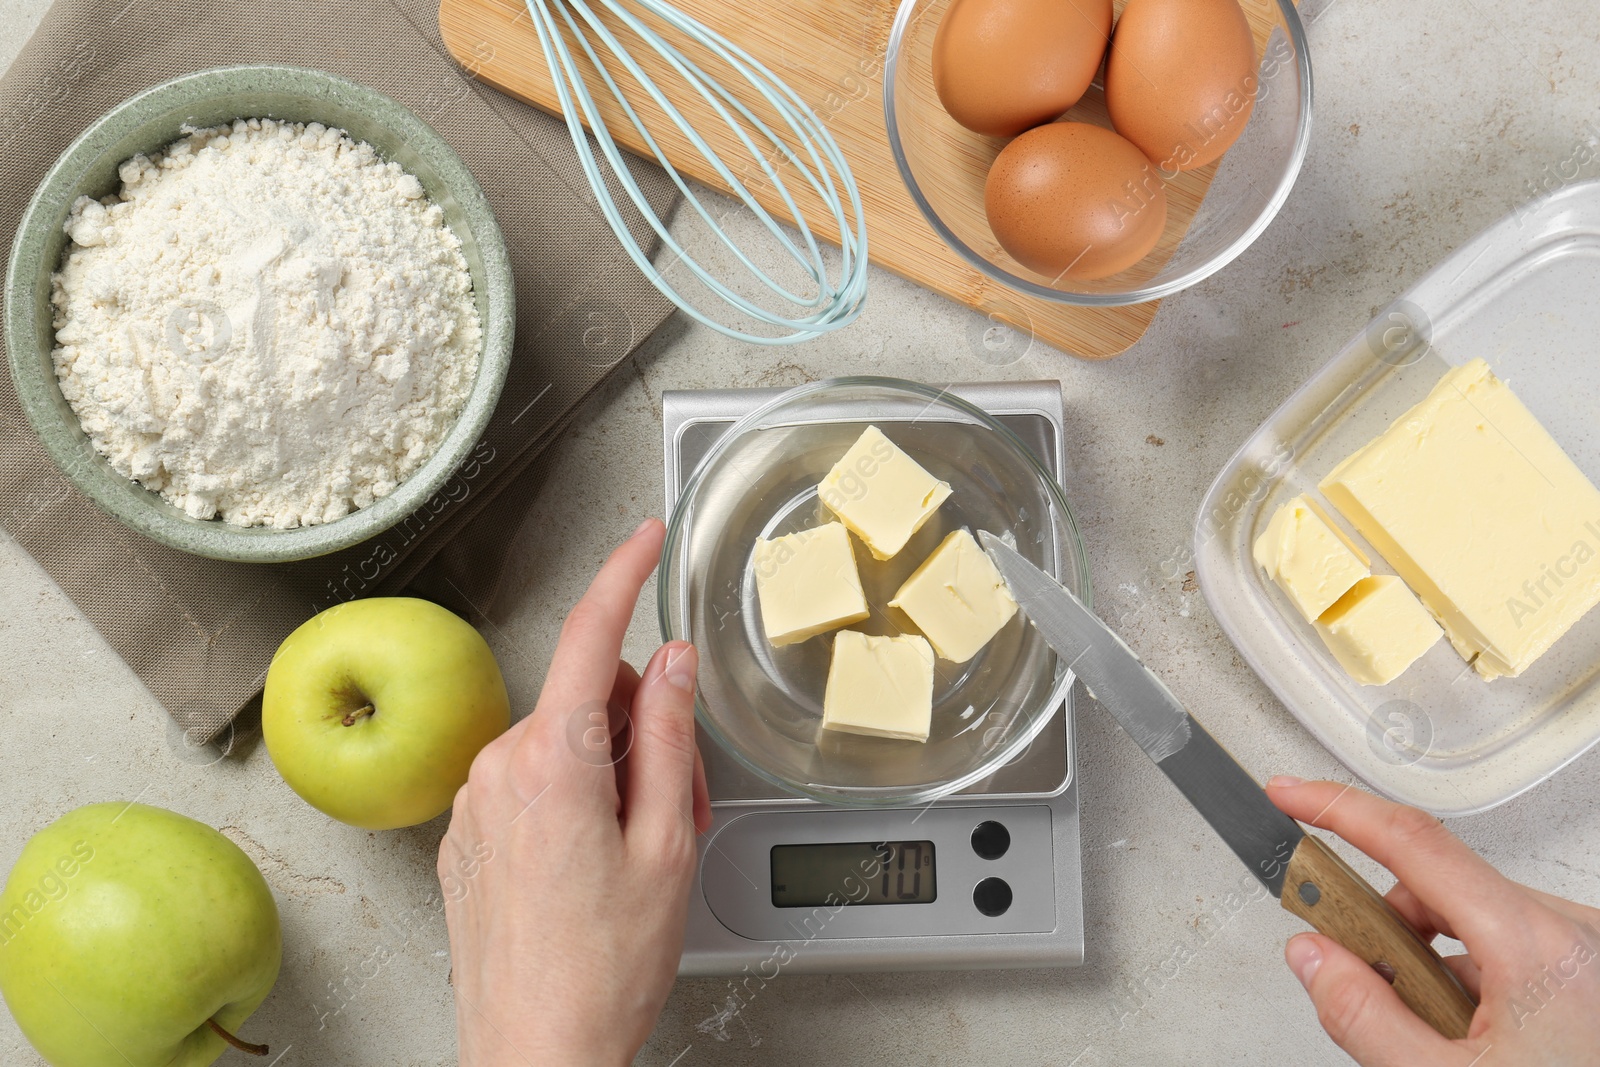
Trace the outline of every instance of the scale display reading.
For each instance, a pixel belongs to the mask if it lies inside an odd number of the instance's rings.
[[[925,903],[933,903],[937,895],[933,841],[899,841],[772,846],[771,853],[772,900],[775,907],[784,908]]]

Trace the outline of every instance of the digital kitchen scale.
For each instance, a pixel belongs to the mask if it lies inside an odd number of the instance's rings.
[[[922,808],[844,810],[794,796],[748,772],[702,731],[699,735],[713,809],[713,826],[699,841],[699,862],[692,892],[680,976],[881,971],[1075,966],[1083,962],[1082,875],[1071,690],[1062,707],[1023,753],[984,782]],[[663,396],[666,501],[669,513],[693,469],[736,420],[781,395],[782,389],[667,391]],[[1059,482],[1064,469],[1063,408],[1058,382],[952,385],[949,391],[990,413],[1022,440]]]

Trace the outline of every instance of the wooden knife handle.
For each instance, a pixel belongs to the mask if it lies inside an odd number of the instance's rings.
[[[1406,1005],[1447,1039],[1465,1038],[1477,1004],[1429,944],[1425,943],[1391,905],[1321,840],[1307,832],[1288,863],[1281,901],[1282,905],[1392,979],[1392,986]]]

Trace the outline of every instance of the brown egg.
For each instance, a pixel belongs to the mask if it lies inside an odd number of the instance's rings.
[[[1137,147],[1109,129],[1081,123],[1059,122],[1031,129],[1003,148],[990,169],[985,188],[985,208],[990,226],[1005,251],[1030,269],[1053,278],[1086,280],[1102,278],[1123,271],[1145,257],[1159,240],[1165,224],[1167,207],[1165,187],[1149,161]]]
[[[1008,137],[1053,119],[1077,103],[1093,79],[1105,53],[1112,24],[1112,0],[953,0],[940,21],[932,47],[932,76],[939,98],[948,113],[960,124],[980,134]]]
[[[1115,130],[1140,147],[1166,176],[1198,167],[1219,159],[1241,134],[1252,112],[1258,85],[1256,53],[1251,31],[1237,0],[1128,0],[1115,29],[1104,81],[1105,99]]]

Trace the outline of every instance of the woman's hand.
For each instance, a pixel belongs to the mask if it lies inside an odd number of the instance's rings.
[[[441,845],[437,868],[446,899],[462,1067],[628,1065],[649,1034],[674,980],[682,946],[697,832],[710,826],[710,809],[692,723],[697,655],[692,646],[677,641],[658,649],[641,676],[620,659],[622,641],[642,586],[655,567],[664,534],[660,522],[650,519],[613,553],[566,621],[535,711],[481,751],[454,803],[451,825]]]
[[[1462,941],[1468,952],[1445,961],[1480,1002],[1466,1040],[1446,1040],[1411,1012],[1377,972],[1326,935],[1301,933],[1289,940],[1285,959],[1307,990],[1330,1037],[1364,1067],[1589,1067],[1600,1065],[1600,912],[1509,881],[1429,815],[1339,784],[1278,777],[1267,783],[1270,797],[1288,816],[1333,831],[1392,871],[1400,880],[1386,898],[1427,942],[1440,934]]]

